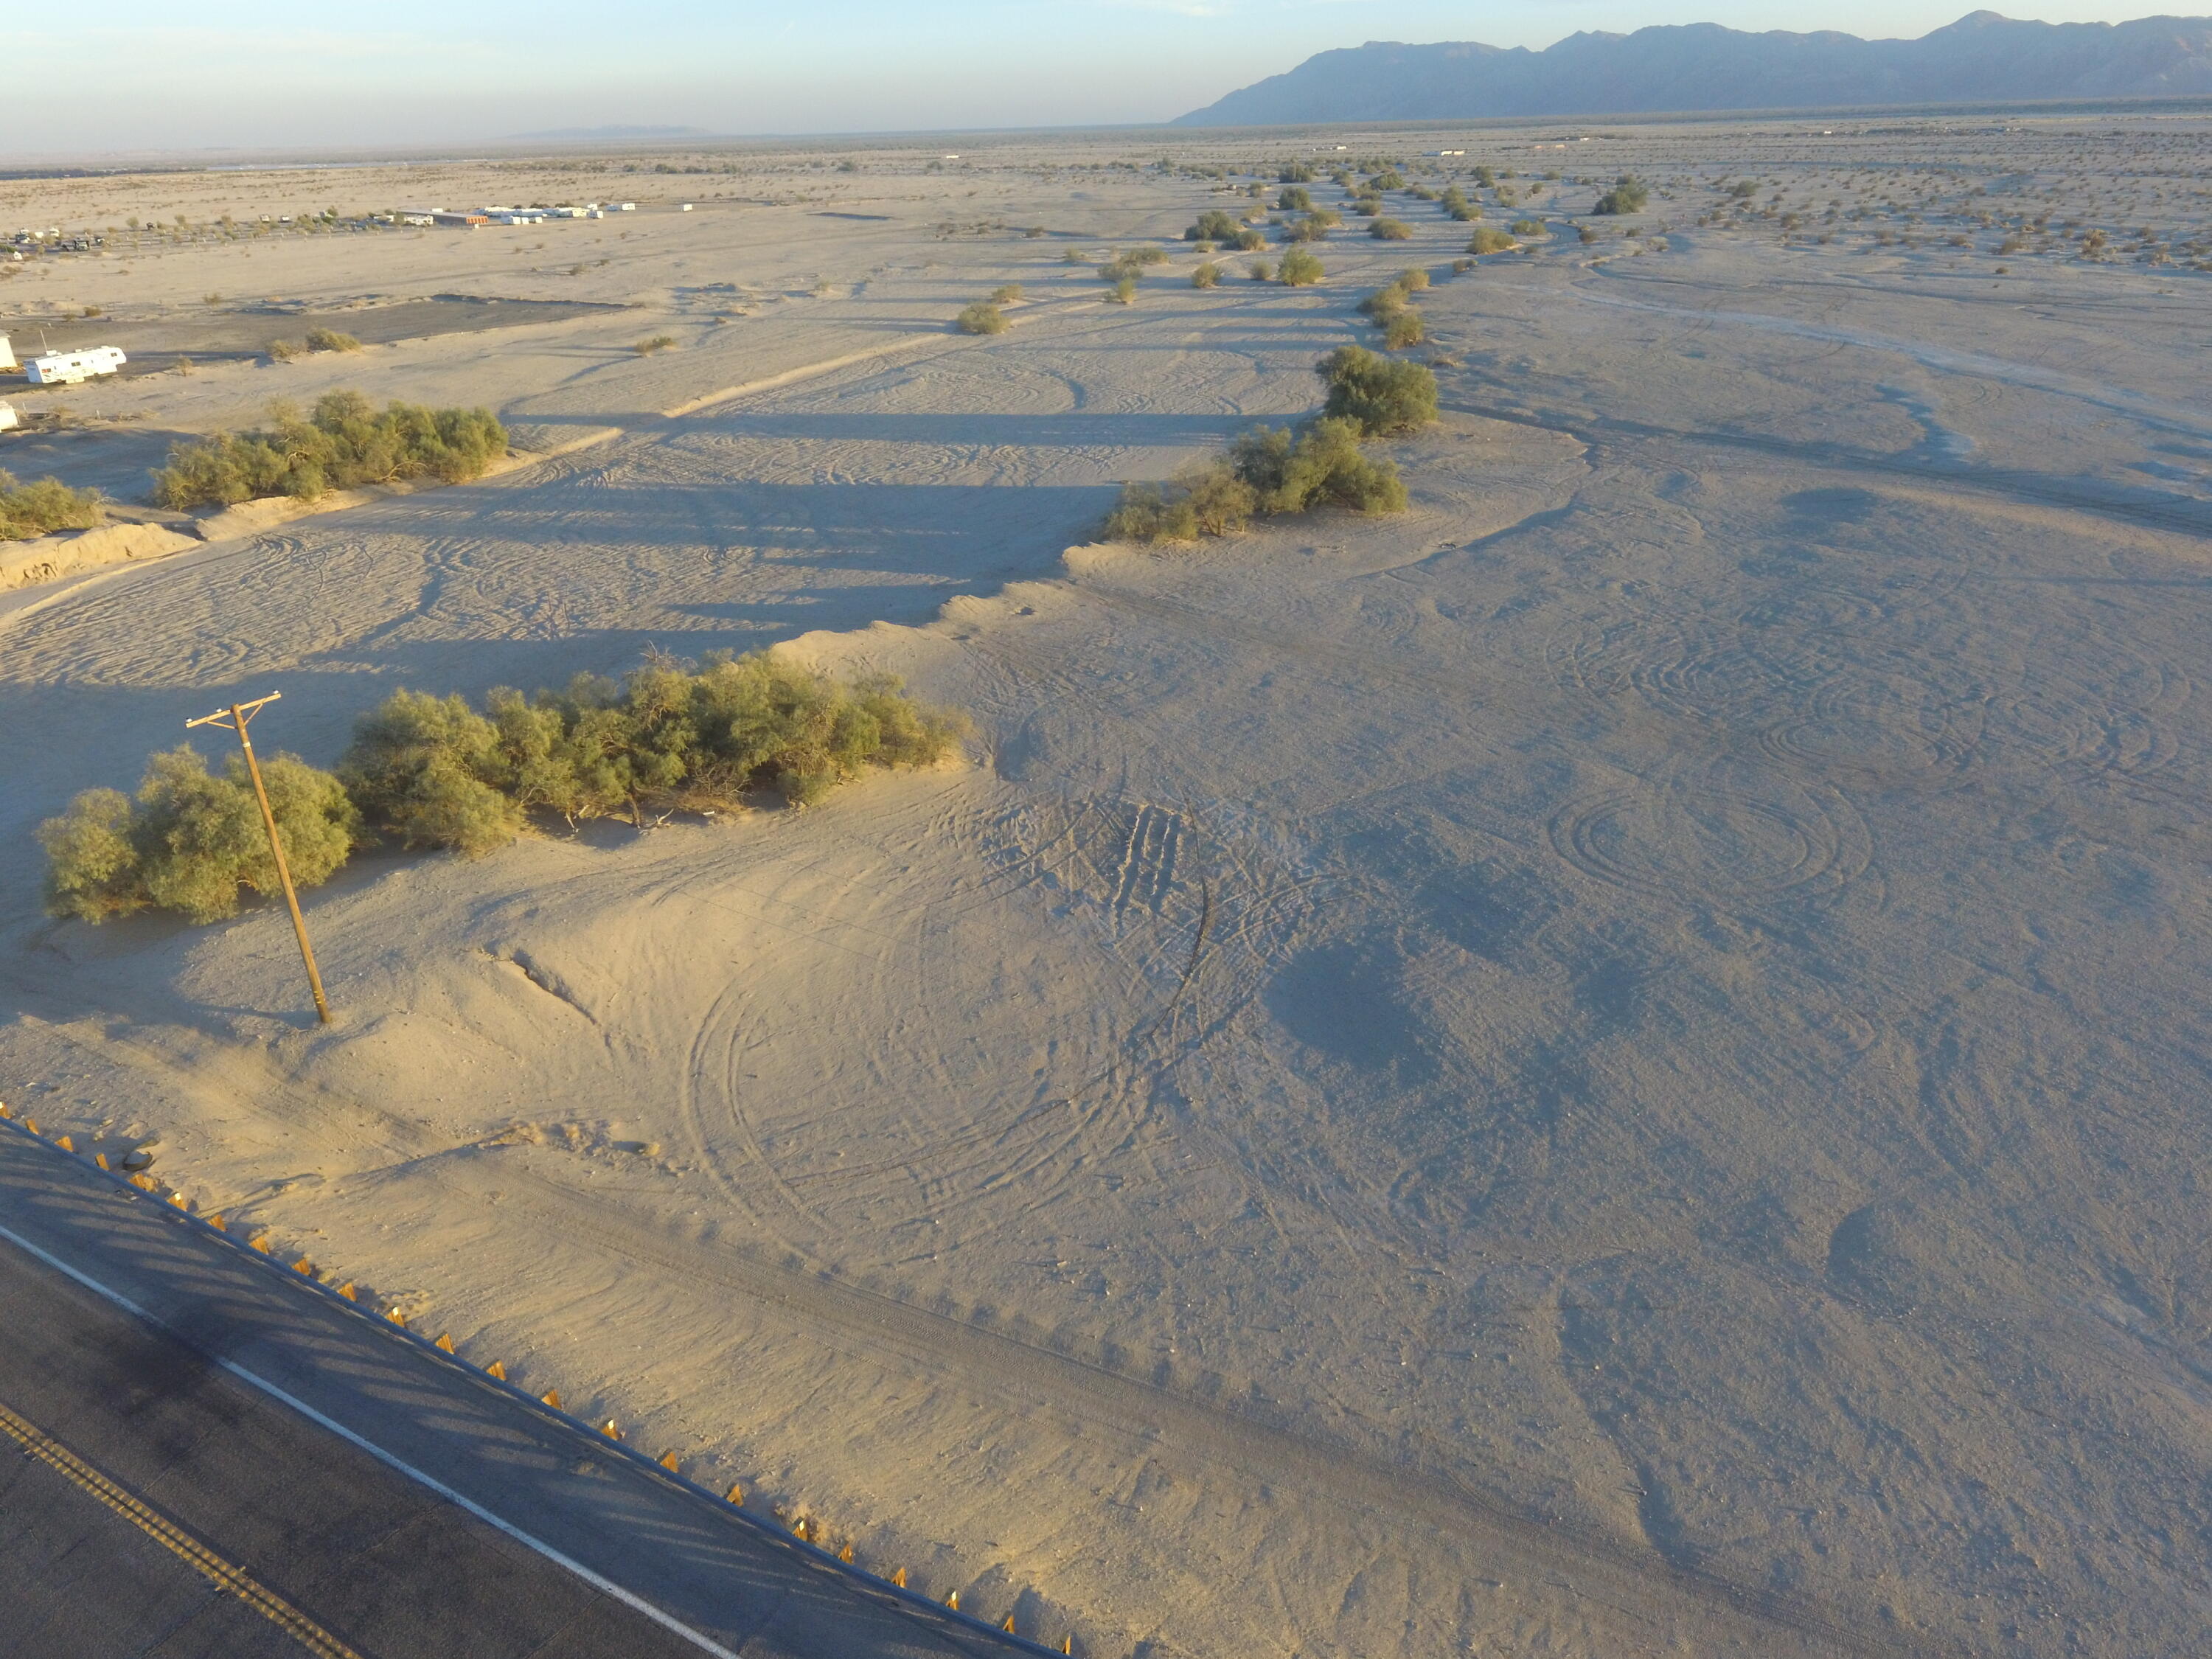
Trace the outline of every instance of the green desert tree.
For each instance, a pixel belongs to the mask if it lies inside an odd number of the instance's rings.
[[[1293,287],[1309,286],[1318,283],[1324,274],[1322,260],[1302,246],[1287,251],[1281,259],[1278,272],[1279,278],[1285,285]]]
[[[10,473],[0,469],[0,541],[27,539],[67,529],[87,529],[97,526],[103,520],[101,497],[97,490],[72,489],[52,477],[21,484]]]
[[[1437,419],[1438,395],[1434,373],[1424,365],[1387,358],[1353,344],[1333,351],[1316,367],[1328,390],[1324,410],[1327,416],[1351,421],[1362,435],[1376,436],[1416,429]]]
[[[1184,232],[1183,240],[1189,241],[1206,240],[1218,243],[1233,240],[1242,228],[1238,220],[1229,213],[1218,210],[1209,210],[1200,214],[1197,221]]]

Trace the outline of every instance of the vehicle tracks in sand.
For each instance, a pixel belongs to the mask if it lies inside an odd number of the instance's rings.
[[[1346,1441],[1320,1437],[1272,1414],[1264,1398],[1237,1406],[1213,1402],[820,1273],[771,1266],[728,1245],[678,1240],[612,1203],[508,1165],[496,1174],[507,1212],[540,1231],[547,1249],[599,1249],[668,1274],[672,1282],[738,1296],[789,1322],[795,1333],[896,1373],[948,1376],[984,1397],[1026,1411],[1053,1411],[1089,1433],[1112,1432],[1136,1454],[1233,1472],[1244,1480],[1297,1492],[1310,1504],[1361,1514],[1360,1525],[1389,1530],[1415,1527],[1455,1540],[1470,1577],[1563,1590],[1626,1651],[1674,1652],[1686,1640],[1703,1653],[1865,1659],[1905,1650],[1855,1632],[1820,1607],[1679,1570],[1626,1545],[1523,1514],[1437,1471],[1403,1466]],[[483,1203],[493,1182],[467,1161],[422,1172],[468,1204]]]

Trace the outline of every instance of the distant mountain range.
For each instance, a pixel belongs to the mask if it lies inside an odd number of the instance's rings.
[[[1840,33],[1745,33],[1711,24],[1650,27],[1628,34],[1579,32],[1540,52],[1468,43],[1419,45],[1380,42],[1317,54],[1293,70],[1241,89],[1174,123],[1191,126],[1273,125],[1331,122],[2212,95],[2212,18],[2151,17],[2118,24],[2021,21],[1979,10],[1916,40],[1869,40]]]
[[[591,128],[568,128],[511,135],[513,141],[543,141],[561,142],[651,140],[712,136],[706,130],[692,126],[668,125],[608,125]]]

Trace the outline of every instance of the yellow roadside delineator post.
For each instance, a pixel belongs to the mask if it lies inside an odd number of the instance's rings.
[[[959,1610],[959,1592],[956,1589],[949,1593],[945,1604],[949,1609],[956,1611]]]
[[[386,1318],[394,1324],[404,1328],[406,1322],[406,1316],[404,1310],[395,1306],[386,1310]]]
[[[291,1264],[292,1270],[298,1273],[307,1276],[313,1276],[313,1269],[311,1259],[303,1256]]]
[[[809,1522],[804,1516],[795,1521],[793,1530],[801,1540],[809,1540]]]
[[[282,696],[274,692],[264,697],[247,703],[234,703],[209,715],[186,721],[187,729],[212,724],[236,732],[259,807],[276,871],[284,894],[320,1024],[330,1024],[331,1014],[289,869],[276,823],[247,731],[250,720],[258,710]]]
[[[190,1201],[185,1194],[179,1191],[171,1193],[168,1201],[173,1206],[179,1209],[188,1211],[190,1207]]]
[[[843,1564],[851,1565],[854,1559],[854,1552],[849,1541],[842,1546],[838,1553],[838,1559]]]
[[[908,1573],[906,1569],[902,1566],[895,1570],[890,1581],[894,1586],[903,1589],[908,1587]]]
[[[220,1212],[204,1218],[208,1225],[216,1231],[228,1231],[225,1220]]]
[[[337,1288],[337,1294],[350,1302],[357,1302],[358,1298],[354,1283],[347,1280]]]
[[[455,1346],[449,1334],[441,1333],[433,1345],[439,1349],[449,1354],[455,1353]]]
[[[35,1119],[26,1117],[23,1121],[25,1127],[34,1135],[40,1134],[40,1130]]]
[[[1006,1633],[1014,1633],[1016,1629],[1014,1615],[1010,1613],[1004,1620],[1001,1628]]]
[[[743,1506],[744,1496],[741,1483],[733,1480],[724,1496],[726,1502],[737,1506]]]
[[[57,1138],[56,1145],[61,1149],[73,1153],[75,1149],[72,1138],[66,1133]]]
[[[659,1466],[672,1472],[677,1472],[679,1467],[677,1455],[672,1449],[664,1452],[658,1461]]]
[[[96,1166],[103,1171],[110,1170],[111,1167],[105,1154],[95,1152],[94,1158]]]
[[[504,1382],[507,1380],[507,1374],[502,1361],[494,1360],[486,1369],[486,1374],[494,1379]]]
[[[556,1411],[562,1410],[560,1398],[556,1389],[550,1389],[540,1396],[541,1403]]]
[[[1060,1651],[1065,1655],[1072,1655],[1072,1635],[1064,1635]]]
[[[270,1236],[264,1233],[257,1236],[250,1241],[250,1247],[254,1250],[265,1255],[270,1255],[273,1248],[270,1241]]]
[[[610,1440],[620,1441],[622,1437],[617,1421],[610,1417],[600,1427],[600,1432]]]

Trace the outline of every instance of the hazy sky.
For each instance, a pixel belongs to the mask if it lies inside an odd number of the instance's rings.
[[[1407,0],[381,0],[373,6],[320,9],[274,0],[133,0],[44,4],[41,27],[18,27],[34,0],[0,0],[0,52],[7,74],[0,106],[0,155],[149,149],[457,143],[541,129],[623,124],[685,125],[729,133],[821,132],[1143,122],[1169,118],[1327,48],[1374,40],[1468,40],[1539,47],[1571,33],[1709,20],[1746,29],[1839,29],[1867,36],[1919,36],[1972,9],[1967,0],[1936,6],[1898,0],[1502,0],[1486,5]],[[2064,2],[2004,6],[2007,15],[2113,22],[2160,9],[2153,4]]]

